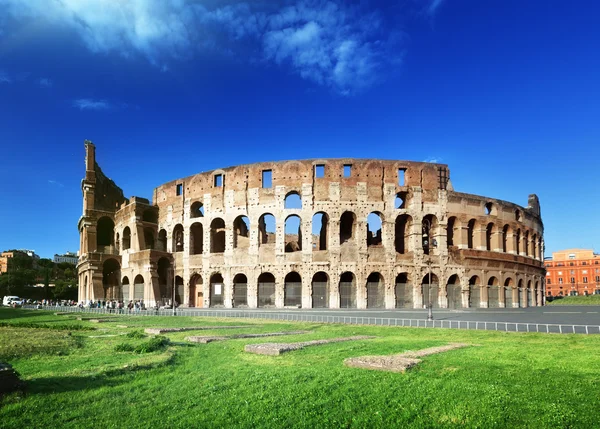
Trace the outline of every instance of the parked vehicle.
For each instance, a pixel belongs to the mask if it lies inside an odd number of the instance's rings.
[[[3,299],[2,305],[5,306],[13,306],[13,303],[19,305],[21,305],[22,299],[17,296],[5,296]]]

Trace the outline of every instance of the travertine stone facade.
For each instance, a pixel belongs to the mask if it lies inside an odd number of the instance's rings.
[[[86,141],[86,176],[83,182],[84,212],[80,222],[79,300],[101,300],[105,299],[142,300],[148,305],[169,303],[174,291],[176,301],[183,306],[342,308],[422,308],[430,302],[435,307],[522,307],[543,304],[544,275],[543,258],[543,229],[538,198],[530,194],[527,208],[496,199],[455,192],[451,186],[448,167],[442,164],[368,159],[324,159],[250,164],[211,171],[163,184],[155,189],[152,202],[136,197],[125,199],[121,190],[103,174],[95,161],[95,145]]]

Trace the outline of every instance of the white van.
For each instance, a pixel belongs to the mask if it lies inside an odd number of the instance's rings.
[[[15,302],[20,305],[21,305],[21,299],[17,296],[5,296],[3,299],[3,306],[12,306],[13,302]]]

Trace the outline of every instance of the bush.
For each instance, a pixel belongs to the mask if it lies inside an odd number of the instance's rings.
[[[163,336],[157,336],[142,343],[136,347],[133,351],[140,354],[145,353],[150,353],[161,349],[167,346],[170,342],[168,338]]]
[[[120,343],[122,344],[117,344],[114,349],[117,352],[130,352],[134,350],[134,346],[128,343]]]
[[[126,337],[131,338],[138,339],[145,338],[146,336],[146,334],[141,330],[134,330],[126,334]]]

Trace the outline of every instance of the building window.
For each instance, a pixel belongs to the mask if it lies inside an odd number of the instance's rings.
[[[323,178],[324,176],[325,165],[323,164],[319,164],[315,165],[315,177],[318,178]]]
[[[570,281],[573,285],[575,283],[575,279],[576,278],[572,277],[571,276]]]
[[[575,254],[569,254],[568,257],[570,260],[575,259]]]
[[[560,277],[559,277],[558,281],[559,279],[559,284],[563,284],[563,279],[564,278]]]
[[[347,178],[350,177],[351,177],[351,171],[352,165],[350,164],[345,164],[343,167],[343,177]]]
[[[574,266],[574,264],[575,263],[571,262],[570,261],[569,266]]]
[[[570,270],[570,274],[572,275],[576,273],[575,272],[574,270]]]
[[[263,170],[262,173],[262,188],[271,188],[272,186],[272,170]]]
[[[596,276],[596,283],[600,283],[600,276]]]
[[[587,277],[583,277],[583,283],[588,283],[588,278]]]
[[[405,186],[405,177],[406,169],[404,168],[398,170],[398,185],[401,186]]]
[[[177,184],[176,187],[176,194],[177,196],[181,196],[183,193],[183,184]]]
[[[562,263],[557,263],[557,266],[563,266],[565,265],[561,262]]]
[[[546,284],[549,285],[551,284],[551,279],[547,279]]]
[[[223,175],[221,174],[216,174],[214,177],[214,187],[222,187],[223,185]]]
[[[582,265],[587,265],[587,262],[586,261],[582,261]]]

